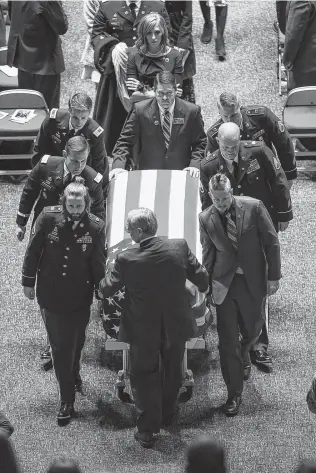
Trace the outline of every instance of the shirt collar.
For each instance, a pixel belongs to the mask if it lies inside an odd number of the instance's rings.
[[[138,9],[140,8],[141,0],[135,0],[136,8]],[[129,6],[132,0],[126,0],[126,3],[129,8]]]
[[[171,105],[169,109],[167,109],[171,115],[173,115],[175,106],[175,99],[172,105]],[[164,116],[164,115],[166,111],[164,108],[163,108],[158,104],[159,109],[162,116]]]

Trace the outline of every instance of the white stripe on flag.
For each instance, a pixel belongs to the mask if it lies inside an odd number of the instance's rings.
[[[198,184],[196,191],[197,189],[197,199],[196,218],[196,250],[195,255],[197,259],[201,264],[202,262],[202,248],[200,240],[200,227],[199,220],[198,216],[202,209],[201,208],[201,202],[200,197],[199,186]]]
[[[155,206],[156,183],[157,179],[157,170],[143,170],[141,176],[141,181],[139,201],[139,207],[144,207],[148,208],[153,211]]]
[[[109,239],[108,246],[111,247],[117,244],[124,239],[125,225],[125,204],[126,200],[127,184],[129,172],[123,172],[116,177],[114,184],[113,198],[112,209],[112,215],[111,230]]]
[[[172,171],[169,201],[169,208],[168,231],[168,238],[183,238],[184,234],[184,204],[185,198],[186,176],[186,171]]]

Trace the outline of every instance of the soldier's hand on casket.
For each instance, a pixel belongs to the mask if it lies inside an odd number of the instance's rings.
[[[289,224],[289,222],[279,222],[278,225],[279,231],[282,231],[280,232],[284,231],[288,228]]]
[[[134,78],[130,78],[126,80],[126,85],[128,89],[129,90],[134,91],[138,90],[138,86],[140,85],[140,81]]]
[[[275,281],[268,281],[267,286],[268,297],[274,294],[278,291],[279,287],[279,280]]]
[[[189,172],[190,176],[197,178],[201,177],[200,176],[200,172],[198,168],[192,167],[187,167],[182,170]]]
[[[116,176],[122,172],[128,172],[124,169],[120,168],[114,168],[116,169],[112,169],[109,174],[109,179],[111,180],[112,178],[116,178]]]
[[[16,234],[17,238],[19,241],[23,241],[25,235],[26,229],[26,227],[24,227],[18,226],[16,229]]]
[[[24,286],[23,288],[24,292],[24,295],[30,300],[34,300],[35,296],[35,291],[34,287],[28,287]]]

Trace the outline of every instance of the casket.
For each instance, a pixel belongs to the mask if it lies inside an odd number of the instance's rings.
[[[167,170],[145,170],[126,172],[122,173],[110,182],[107,203],[106,239],[108,252],[107,265],[107,271],[111,271],[116,255],[120,252],[137,245],[125,230],[127,216],[129,211],[141,207],[152,209],[156,214],[158,222],[157,235],[168,238],[185,238],[191,250],[201,263],[202,251],[200,240],[198,215],[201,211],[201,206],[199,192],[199,179],[191,177],[187,171]],[[112,297],[107,298],[104,302],[104,306],[101,315],[104,329],[108,337],[117,339],[120,322],[120,317],[124,304],[124,290],[120,290]],[[193,286],[191,282],[187,281],[187,288],[193,315],[196,321],[198,329],[198,337],[203,334],[211,321],[210,312],[206,304],[205,296],[197,291],[196,286],[193,291],[189,289]]]

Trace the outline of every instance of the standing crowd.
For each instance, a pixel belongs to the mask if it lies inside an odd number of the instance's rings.
[[[47,345],[40,356],[55,370],[59,388],[60,404],[57,417],[59,425],[67,425],[74,415],[76,394],[85,392],[80,373],[80,362],[93,299],[106,300],[119,290],[125,290],[124,307],[120,322],[119,339],[130,345],[130,379],[137,415],[136,440],[146,449],[154,446],[161,428],[168,428],[177,420],[179,391],[182,384],[182,363],[186,342],[197,334],[197,325],[191,314],[190,297],[203,293],[208,305],[216,308],[220,363],[228,396],[221,409],[227,417],[237,415],[241,407],[244,383],[251,377],[252,363],[270,373],[274,364],[269,353],[269,325],[266,316],[267,298],[277,292],[282,275],[278,233],[286,230],[293,217],[290,190],[297,173],[293,142],[282,121],[267,106],[242,104],[233,93],[223,91],[217,99],[219,119],[205,131],[201,107],[195,103],[194,77],[196,72],[195,55],[192,33],[192,1],[111,0],[84,0],[84,13],[88,32],[82,62],[84,66],[83,79],[96,82],[96,96],[93,110],[91,97],[79,92],[69,98],[68,109],[59,108],[61,74],[64,66],[60,35],[67,33],[68,21],[60,1],[8,1],[11,24],[8,46],[8,65],[17,67],[19,87],[37,90],[42,93],[50,110],[40,129],[35,145],[31,171],[23,188],[16,219],[18,241],[24,239],[29,218],[34,210],[22,273],[24,295],[31,300],[37,299],[48,336]],[[159,236],[157,216],[148,208],[132,209],[127,215],[126,230],[133,242],[132,247],[117,254],[112,268],[107,266],[106,222],[111,225],[116,215],[107,218],[107,198],[111,181],[123,173],[150,169],[181,170],[199,181],[202,210],[199,216],[202,261],[198,261],[184,239],[167,239]],[[287,2],[284,56],[294,85],[316,85],[308,50],[316,37],[316,1]],[[229,2],[215,0],[216,30],[215,49],[219,60],[226,59],[225,28]],[[213,29],[208,2],[200,1],[204,22],[201,41],[208,44],[212,39]],[[189,466],[187,472],[210,471],[208,462],[202,467]],[[53,466],[49,473],[79,470],[75,467],[63,470]],[[226,471],[223,462],[211,471]],[[209,453],[213,448],[206,442]]]

